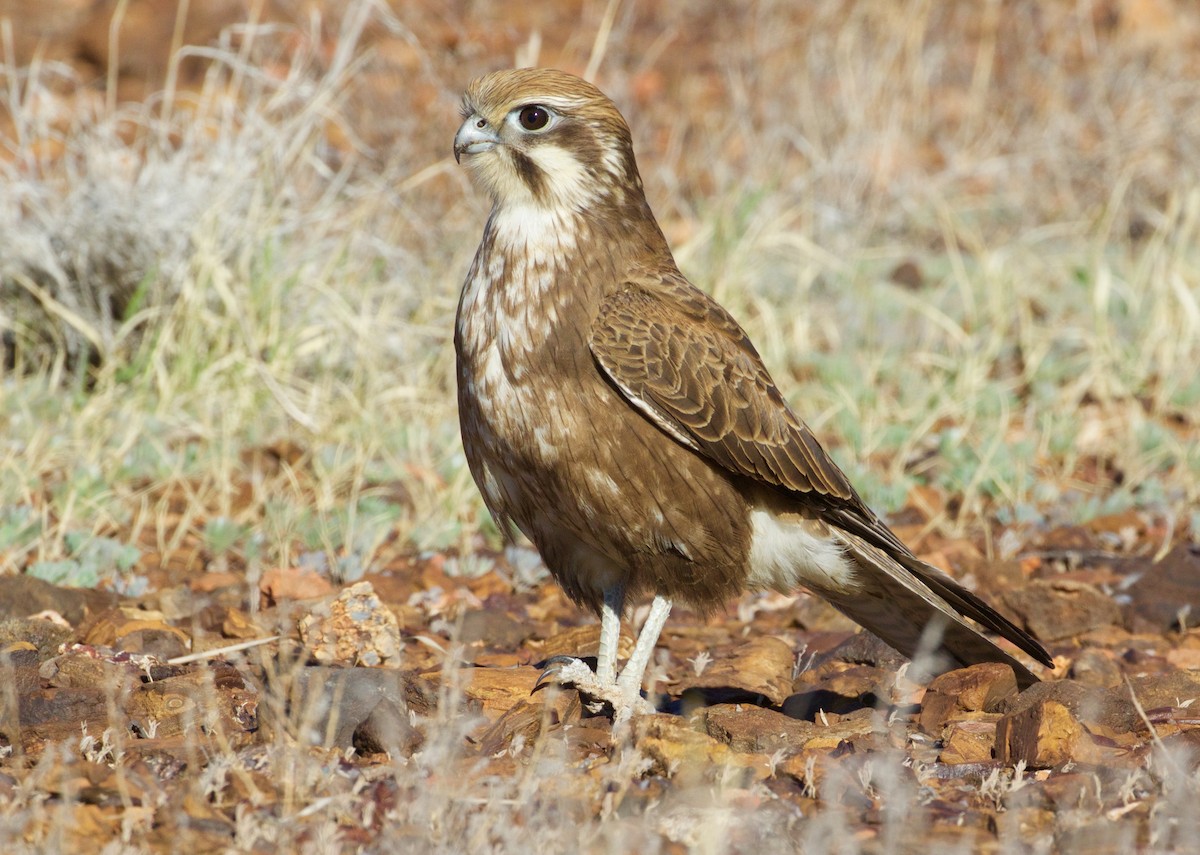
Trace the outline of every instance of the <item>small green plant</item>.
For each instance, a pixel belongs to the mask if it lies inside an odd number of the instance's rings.
[[[65,559],[36,561],[26,570],[31,575],[49,582],[80,587],[94,587],[104,579],[125,576],[135,567],[141,556],[137,548],[108,537],[98,536],[80,532],[68,532],[63,539],[69,556]]]
[[[242,523],[238,523],[227,517],[217,516],[206,521],[203,532],[203,538],[205,546],[209,553],[215,556],[225,555],[239,546],[250,531],[250,527]]]
[[[0,508],[0,557],[6,562],[12,562],[14,558],[32,548],[42,533],[42,523],[40,518],[32,507],[27,505],[15,505]]]

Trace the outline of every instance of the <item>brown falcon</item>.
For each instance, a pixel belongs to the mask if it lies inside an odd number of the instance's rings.
[[[918,559],[868,507],[801,419],[789,408],[747,336],[730,314],[682,276],[645,198],[627,124],[612,102],[590,83],[559,70],[525,69],[496,72],[472,82],[465,95],[453,151],[493,205],[461,294],[455,333],[461,430],[469,466],[489,509],[504,533],[525,532],[570,598],[601,615],[601,642],[595,675],[579,660],[563,666],[556,676],[628,713],[638,702],[645,667],[674,599],[707,611],[743,589],[809,589],[909,657],[928,651],[939,669],[986,661],[1010,663],[1023,686],[1038,678],[962,617],[995,631],[1047,666],[1052,660],[1037,641],[948,576]],[[655,598],[632,655],[618,681],[615,666],[619,622],[627,601],[648,594]]]

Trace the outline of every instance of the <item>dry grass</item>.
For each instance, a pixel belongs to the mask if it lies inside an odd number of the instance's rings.
[[[668,11],[617,3],[598,78],[631,119],[649,192],[686,272],[741,316],[787,394],[878,508],[898,510],[913,485],[930,484],[951,501],[943,525],[965,531],[1078,519],[1134,505],[1174,520],[1179,534],[1200,529],[1200,94],[1195,11],[1178,5],[1176,27],[1108,30],[1089,4],[864,2],[844,4],[755,3],[717,13],[691,5]],[[500,11],[482,3],[454,57],[439,45],[425,8],[389,13],[367,2],[312,30],[242,29],[199,53],[212,62],[200,87],[121,106],[70,85],[70,70],[53,64],[2,68],[8,122],[0,168],[0,320],[8,360],[0,380],[0,569],[135,591],[155,580],[150,568],[245,568],[314,563],[345,579],[416,550],[470,551],[495,538],[458,446],[450,336],[455,301],[485,213],[445,155],[455,125],[454,96],[473,74],[507,63],[482,36]],[[384,831],[425,851],[523,851],[535,826],[551,852],[577,846],[582,797],[536,789],[536,770],[562,762],[553,742],[525,747],[530,774],[464,796],[440,776],[467,726],[449,716],[434,729],[443,739],[395,770],[403,794]],[[735,808],[740,789],[701,786],[632,818],[611,807],[585,831],[587,851],[654,851],[663,833],[699,852],[781,838],[827,851],[860,851],[836,818],[772,817]],[[295,768],[294,809],[331,822],[349,801],[316,758],[288,755]],[[1168,762],[1145,773],[1166,797],[1159,852],[1179,843],[1195,781],[1173,778]],[[542,61],[583,69],[604,4],[584,9],[585,32],[543,49]],[[261,827],[248,815],[232,846],[302,847],[283,815]],[[378,77],[379,44],[406,43],[420,62],[405,78]],[[21,828],[41,797],[29,792],[3,807],[3,825]],[[51,816],[29,845],[34,852],[64,833]],[[637,770],[616,763],[610,793],[629,786]],[[906,261],[918,276],[910,288],[889,278]],[[307,852],[337,848],[318,832],[302,841]],[[912,804],[921,794],[899,789],[896,804]],[[710,39],[715,19],[734,38]],[[522,30],[503,49],[529,45]]]

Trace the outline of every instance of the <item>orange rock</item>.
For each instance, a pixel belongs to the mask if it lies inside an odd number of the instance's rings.
[[[271,634],[253,620],[249,614],[237,608],[229,607],[226,612],[221,624],[221,633],[226,638],[245,640],[263,637]]]
[[[767,755],[739,753],[704,733],[698,732],[677,716],[657,714],[638,718],[636,743],[639,750],[652,762],[652,773],[694,782],[718,779],[725,785],[737,784],[727,780],[726,775],[732,773],[746,780],[765,780],[772,773]]]
[[[444,680],[449,676],[462,681],[462,692],[465,697],[478,703],[484,714],[490,718],[498,718],[511,708],[530,700],[533,689],[540,673],[536,668],[527,667],[509,668],[479,668],[457,669],[451,676],[440,670],[424,675],[433,681]],[[547,695],[552,690],[548,686]]]
[[[530,641],[525,645],[540,657],[545,658],[561,655],[580,657],[595,656],[598,652],[600,629],[599,624],[589,624],[567,629],[541,641]],[[618,658],[626,658],[632,653],[634,640],[623,626],[618,643]]]
[[[995,712],[1001,701],[1016,694],[1017,688],[1015,675],[1011,667],[1002,663],[981,663],[967,668],[959,669],[938,676],[930,683],[922,701],[922,707],[919,720],[921,729],[926,733],[933,735],[940,734],[946,722],[958,712],[975,711]]]
[[[874,710],[864,709],[842,716],[817,716],[812,736],[801,746],[806,750],[816,750],[831,751],[849,748],[853,750],[868,750],[885,747],[887,740],[887,727],[883,717]]]
[[[272,603],[284,599],[301,600],[329,595],[334,590],[329,580],[312,570],[296,567],[278,567],[265,571],[259,582],[259,589]]]
[[[738,751],[759,752],[772,752],[783,749],[797,749],[814,736],[818,726],[811,722],[795,719],[775,711],[752,705],[730,704],[719,704],[702,710],[701,717],[707,734]]]
[[[1031,633],[1041,641],[1052,641],[1069,638],[1098,628],[1120,623],[1121,617],[1120,608],[1114,600],[1093,586],[1082,582],[1056,579],[1034,581],[1024,588],[1006,592],[1003,601],[1021,617]]]
[[[165,622],[162,613],[131,607],[122,606],[110,610],[97,617],[84,631],[82,640],[85,644],[102,646],[135,653],[152,653],[165,659],[185,653],[191,649],[192,639],[186,632]]]
[[[985,717],[951,722],[947,724],[942,737],[942,748],[938,757],[939,762],[949,764],[976,763],[985,762],[992,759],[996,738],[996,723],[999,717],[994,715],[981,714]]]
[[[685,674],[680,681],[680,688],[730,688],[764,696],[774,705],[780,705],[792,694],[793,682],[792,677],[795,653],[790,645],[780,639],[770,636],[761,636],[745,642],[709,664],[701,674]]]
[[[561,692],[554,695],[527,697],[519,700],[490,725],[477,740],[479,754],[486,757],[492,757],[514,745],[514,740],[522,740],[529,745],[542,735],[545,730],[568,723],[575,723],[580,720],[582,709],[578,694],[574,692]]]
[[[1066,706],[1054,700],[1044,700],[1022,711],[1004,716],[997,723],[995,741],[995,757],[1007,766],[1022,761],[1030,768],[1046,768],[1061,765],[1074,758],[1084,734],[1083,727]]]
[[[207,572],[190,580],[189,585],[190,590],[196,593],[210,593],[216,590],[241,584],[244,580],[243,576],[230,572]]]
[[[1175,649],[1167,652],[1166,657],[1168,662],[1178,668],[1189,671],[1200,671],[1200,649],[1192,647]]]

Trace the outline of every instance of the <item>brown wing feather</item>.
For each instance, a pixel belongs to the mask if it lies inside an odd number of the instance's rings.
[[[839,467],[823,448],[809,427],[788,407],[745,332],[723,307],[680,275],[645,273],[629,280],[602,303],[589,343],[595,359],[626,399],[670,434],[731,472],[803,497],[830,521],[882,549],[911,557],[911,553],[864,503]]]
[[[899,563],[915,582],[964,615],[1003,636],[1042,663],[1052,665],[1050,656],[1034,638],[947,576],[919,560],[866,505],[805,423],[789,409],[743,329],[720,305],[677,274],[644,274],[627,282],[603,302],[589,341],[595,360],[627,400],[670,435],[733,473],[803,497],[826,521],[859,538]]]
[[[793,492],[825,497],[867,511],[846,477],[820,445],[811,431],[787,406],[745,333],[721,306],[681,278],[650,277],[629,283],[605,300],[592,330],[591,349],[598,363],[629,400],[663,428],[730,471]]]

